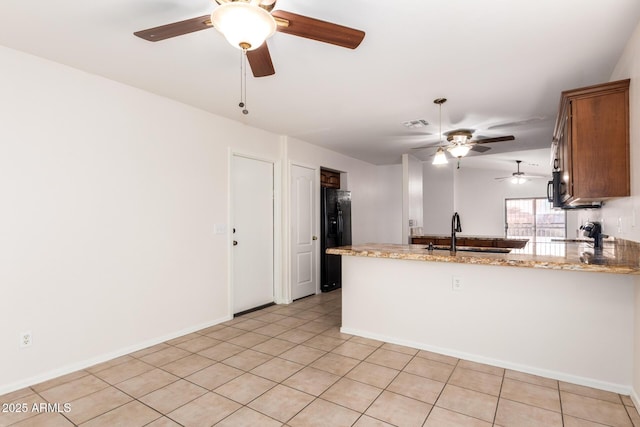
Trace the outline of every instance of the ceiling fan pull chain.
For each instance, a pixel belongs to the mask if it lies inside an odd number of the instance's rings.
[[[238,107],[242,108],[242,113],[246,115],[248,114],[246,96],[246,60],[247,62],[246,55],[247,49],[243,48],[241,51],[240,77],[240,92],[241,100]]]

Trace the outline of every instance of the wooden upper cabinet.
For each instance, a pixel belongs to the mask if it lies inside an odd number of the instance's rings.
[[[629,79],[562,92],[559,111],[554,132],[555,151],[564,182],[563,199],[564,203],[585,202],[597,202],[612,198],[630,196],[629,116]]]
[[[321,169],[320,174],[321,187],[326,187],[331,188],[340,189],[340,173],[325,169]]]

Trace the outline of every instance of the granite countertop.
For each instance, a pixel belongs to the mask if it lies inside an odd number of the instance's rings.
[[[536,268],[622,274],[640,274],[640,243],[626,240],[609,238],[605,240],[601,251],[594,250],[592,241],[562,239],[541,243],[529,242],[523,249],[515,249],[508,253],[492,253],[484,251],[475,252],[461,251],[452,253],[448,250],[428,250],[426,245],[370,244],[337,247],[327,249],[326,254],[440,262],[503,266]]]

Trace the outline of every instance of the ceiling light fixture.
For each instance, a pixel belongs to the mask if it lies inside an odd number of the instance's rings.
[[[447,148],[447,149],[453,157],[457,157],[458,158],[463,157],[467,155],[471,148],[471,145],[470,145],[466,143],[461,143],[463,144],[456,143],[456,144],[452,146]]]
[[[516,160],[517,166],[517,172],[513,173],[513,177],[511,179],[511,183],[516,184],[523,184],[528,180],[523,176],[526,175],[522,172],[520,172],[520,166],[521,160]]]
[[[449,138],[453,145],[452,145],[446,149],[451,153],[451,155],[458,158],[466,156],[473,145],[468,143],[468,134],[458,134],[454,135],[450,135]]]
[[[233,46],[244,51],[257,49],[270,37],[275,33],[277,24],[272,15],[267,11],[256,4],[256,2],[235,1],[222,4],[215,8],[211,15],[211,21],[213,25],[227,40]]]
[[[246,97],[246,87],[247,51],[255,50],[264,44],[266,39],[270,37],[275,33],[277,26],[275,19],[267,10],[261,7],[259,0],[238,0],[220,4],[211,14],[211,23],[226,39],[233,46],[242,50],[241,61],[241,81],[239,106],[245,115],[249,114]]]
[[[447,164],[448,162],[444,149],[441,147],[439,147],[434,157],[432,164],[435,165],[440,165]]]
[[[448,163],[445,152],[442,146],[442,104],[446,102],[446,98],[436,98],[433,102],[439,106],[439,110],[440,144],[432,162],[433,165],[442,165]]]

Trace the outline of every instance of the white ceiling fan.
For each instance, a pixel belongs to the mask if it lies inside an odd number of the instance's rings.
[[[499,181],[510,180],[511,183],[516,184],[523,184],[528,181],[532,179],[543,179],[548,177],[540,175],[530,175],[520,171],[520,166],[521,160],[516,160],[517,166],[517,171],[510,176],[494,178]]]

